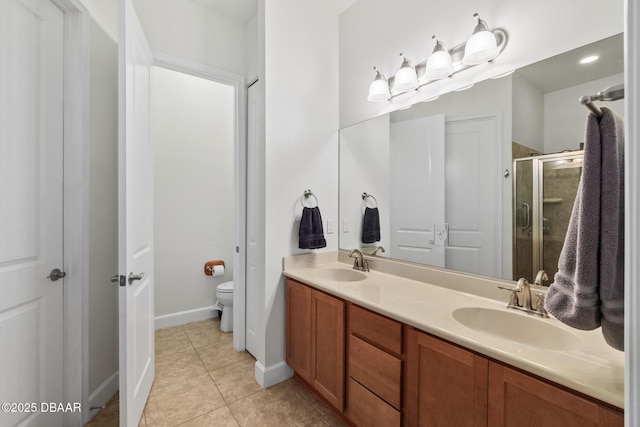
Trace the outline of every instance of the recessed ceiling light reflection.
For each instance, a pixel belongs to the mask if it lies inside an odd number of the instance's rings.
[[[599,55],[591,55],[583,58],[578,62],[583,65],[595,62],[596,61],[599,59]]]

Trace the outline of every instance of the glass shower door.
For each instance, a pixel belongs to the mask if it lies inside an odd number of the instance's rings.
[[[580,179],[583,164],[582,160],[583,154],[581,152],[542,160],[542,180],[540,186],[542,190],[542,211],[540,228],[542,232],[540,259],[542,263],[540,268],[546,271],[551,283],[558,269],[558,261],[565,238]]]
[[[534,255],[533,226],[533,169],[534,159],[530,158],[514,161],[514,190],[513,223],[514,224],[513,235],[513,279],[517,280],[522,277],[532,280],[534,273],[534,267],[533,263]]]
[[[514,168],[513,243],[513,280],[524,277],[532,283],[538,270],[546,270],[551,283],[558,268],[558,261],[564,242],[581,174],[583,151],[575,151],[518,159],[514,160]]]

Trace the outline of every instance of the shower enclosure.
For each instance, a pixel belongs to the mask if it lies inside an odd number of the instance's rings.
[[[538,270],[545,270],[551,283],[558,269],[558,260],[564,241],[578,186],[582,169],[583,150],[515,159],[513,166],[514,178],[513,217],[513,280],[523,277],[532,283]]]

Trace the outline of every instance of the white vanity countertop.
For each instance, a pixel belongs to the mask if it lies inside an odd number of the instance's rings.
[[[434,275],[434,268],[409,265],[408,269],[413,270],[412,279],[375,271],[376,265],[395,261],[385,261],[381,258],[375,259],[365,280],[346,282],[319,279],[312,271],[321,268],[340,268],[351,269],[351,264],[338,261],[337,251],[317,254],[289,257],[284,259],[284,275],[321,290],[485,355],[588,395],[619,408],[624,408],[624,353],[616,350],[606,344],[599,329],[592,331],[582,331],[571,328],[552,318],[538,320],[564,329],[578,339],[579,344],[567,350],[551,350],[511,340],[483,331],[472,329],[455,320],[452,313],[459,308],[474,307],[504,311],[509,298],[508,292],[497,292],[502,300],[491,298],[494,285],[489,293],[479,296],[473,287],[479,287],[475,280],[487,282],[487,278],[478,278],[467,274],[468,292],[464,292],[460,274],[436,270],[439,286],[415,279],[417,269],[425,269],[425,276]],[[530,316],[515,310],[507,310],[515,315]],[[455,290],[449,289],[448,276]],[[536,332],[523,330],[522,335]],[[496,279],[495,285],[505,283]]]

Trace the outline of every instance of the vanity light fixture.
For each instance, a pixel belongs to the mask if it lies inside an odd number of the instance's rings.
[[[467,85],[466,85],[456,89],[454,89],[454,91],[459,92],[461,92],[469,89],[473,87],[474,85],[474,83],[472,83]]]
[[[477,65],[494,59],[500,53],[495,35],[490,31],[488,26],[484,20],[480,19],[479,14],[475,13],[473,16],[476,20],[477,23],[472,35],[467,41],[465,47],[465,51],[462,63],[466,65]]]
[[[441,96],[439,95],[432,97],[424,100],[420,102],[428,103],[426,102],[431,102],[436,100]]]
[[[400,55],[403,59],[400,70],[396,74],[394,79],[394,83],[393,90],[396,92],[405,92],[413,90],[418,87],[418,82],[416,70],[415,68],[405,56],[401,52]]]
[[[428,59],[414,65],[401,53],[399,54],[403,59],[400,70],[388,79],[374,67],[377,74],[374,82],[370,84],[368,100],[372,102],[386,101],[421,88],[446,77],[450,77],[460,72],[479,64],[492,61],[503,51],[507,43],[507,34],[501,29],[490,30],[485,22],[475,13],[474,17],[477,22],[473,35],[466,42],[447,50],[443,44],[434,36],[435,46]],[[418,80],[418,75],[422,77]]]
[[[454,71],[451,55],[444,47],[434,34],[432,38],[436,43],[432,53],[429,57],[426,64],[425,77],[429,80],[438,80],[452,75]]]
[[[384,101],[389,100],[391,96],[388,82],[386,78],[377,68],[378,67],[373,67],[374,71],[376,71],[376,75],[374,79],[369,88],[368,100],[372,102]]]
[[[491,79],[497,79],[501,78],[506,77],[513,74],[515,71],[515,69],[508,71],[491,77]]]

